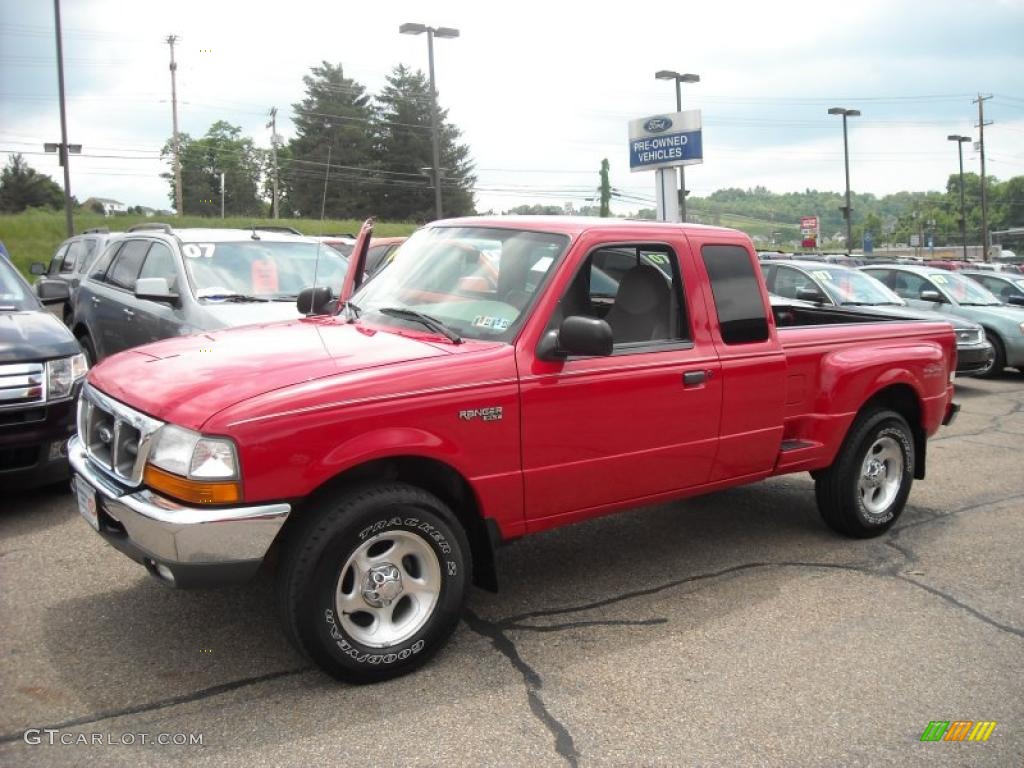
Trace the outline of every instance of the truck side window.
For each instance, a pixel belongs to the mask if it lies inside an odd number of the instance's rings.
[[[81,240],[77,240],[72,242],[65,254],[60,267],[60,271],[65,273],[73,271],[76,265],[82,257],[85,251],[85,243]]]
[[[740,246],[730,245],[704,245],[701,252],[714,297],[722,339],[727,344],[738,344],[764,341],[769,338],[769,327],[758,279],[749,252]]]
[[[549,328],[557,328],[566,316],[582,315],[604,319],[611,326],[616,348],[624,350],[640,345],[661,342],[689,341],[691,337],[686,317],[680,272],[675,253],[664,245],[620,245],[596,250],[589,255],[563,296],[549,324]]]

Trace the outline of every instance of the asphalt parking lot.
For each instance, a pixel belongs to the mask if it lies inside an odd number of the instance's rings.
[[[221,591],[179,592],[166,588],[101,541],[79,517],[71,494],[51,490],[0,499],[0,764],[7,765],[361,765],[1021,765],[1024,746],[1024,375],[1010,373],[994,381],[960,380],[961,418],[930,443],[927,481],[917,482],[896,530],[877,540],[853,541],[836,537],[819,520],[808,475],[792,476],[687,502],[651,507],[522,540],[500,552],[501,593],[473,592],[469,614],[448,646],[425,670],[370,688],[342,686],[311,667],[288,646],[276,622],[270,581]],[[920,742],[921,733],[932,720],[997,721],[988,742]],[[202,745],[142,745],[140,734],[201,735]],[[52,743],[26,744],[25,729],[58,729]]]

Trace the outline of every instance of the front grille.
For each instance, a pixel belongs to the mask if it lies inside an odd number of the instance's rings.
[[[79,404],[78,417],[78,432],[89,458],[97,465],[123,483],[134,486],[141,482],[143,470],[153,435],[163,423],[108,397],[89,385],[84,388]]]
[[[41,403],[45,401],[45,376],[43,363],[19,363],[0,365],[0,407],[21,406]]]
[[[44,405],[43,407],[28,408],[8,411],[0,410],[0,427],[27,424],[45,421],[46,417],[46,409]]]
[[[32,466],[36,463],[39,450],[38,446],[27,446],[29,447],[0,448],[0,470],[7,470],[24,469]]]
[[[964,329],[955,331],[958,343],[961,344],[980,344],[983,338],[983,331],[980,329]]]

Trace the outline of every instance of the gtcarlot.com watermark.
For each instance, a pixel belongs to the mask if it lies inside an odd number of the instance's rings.
[[[32,728],[26,730],[23,735],[24,742],[29,745],[100,746],[203,746],[203,733],[197,733],[118,733],[80,732],[65,731],[58,729],[42,729]]]

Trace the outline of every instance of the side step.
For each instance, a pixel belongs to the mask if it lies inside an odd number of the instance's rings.
[[[790,439],[782,441],[780,451],[783,453],[822,445],[816,442],[797,439]]]

